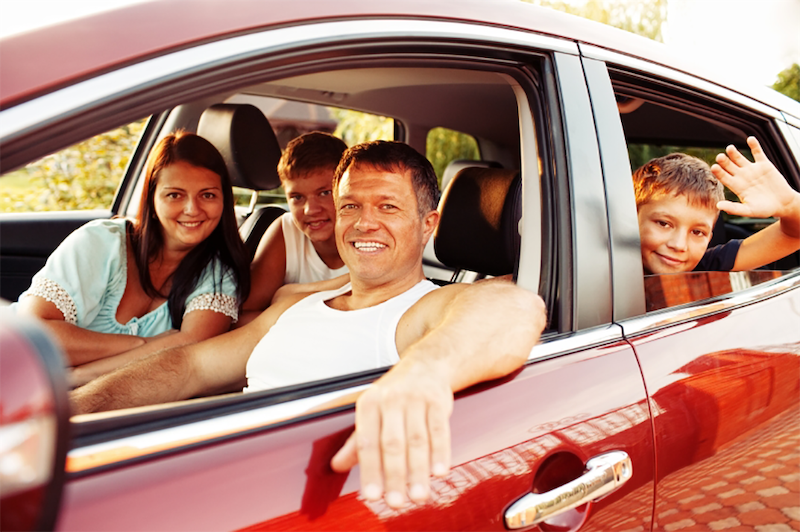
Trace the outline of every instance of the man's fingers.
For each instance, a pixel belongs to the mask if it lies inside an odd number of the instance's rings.
[[[414,502],[423,503],[428,499],[430,491],[431,449],[429,442],[426,406],[423,401],[415,401],[409,405],[406,415],[406,430],[408,465],[408,490],[409,496]]]
[[[381,442],[383,465],[385,498],[386,502],[390,507],[397,508],[402,507],[406,500],[406,488],[407,470],[406,439],[403,407],[397,405],[384,406],[382,413]]]
[[[728,158],[738,167],[742,167],[748,164],[752,164],[752,162],[739,152],[737,148],[732,145],[726,146],[726,153]]]
[[[451,461],[451,443],[449,418],[450,414],[449,409],[444,409],[437,407],[430,407],[428,413],[427,420],[430,439],[430,448],[431,450],[430,459],[433,476],[444,477],[448,474]]]
[[[381,471],[382,467],[380,444],[381,422],[381,413],[378,405],[369,393],[364,393],[357,402],[355,440],[360,468],[360,476],[363,496],[368,500],[377,500],[382,496],[384,488]]]
[[[330,465],[333,470],[338,473],[343,473],[347,472],[355,466],[358,462],[358,458],[356,440],[356,434],[352,433],[340,450],[332,457]]]

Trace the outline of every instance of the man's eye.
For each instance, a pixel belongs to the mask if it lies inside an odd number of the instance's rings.
[[[330,190],[326,190],[321,192],[320,192],[319,196],[324,197],[331,195],[332,191]]]
[[[354,210],[356,207],[356,205],[354,204],[344,204],[340,206],[340,210]]]
[[[670,226],[669,222],[661,220],[656,220],[656,222],[659,226],[664,227],[668,227]]]
[[[290,201],[295,203],[300,201],[302,200],[302,196],[298,195],[291,195],[289,198]]]
[[[382,209],[387,210],[391,210],[396,209],[398,208],[394,205],[390,204],[383,204],[382,207]]]
[[[701,230],[694,230],[692,231],[695,236],[704,237],[706,236],[706,232]]]

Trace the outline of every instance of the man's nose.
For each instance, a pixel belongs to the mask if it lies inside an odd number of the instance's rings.
[[[357,230],[366,232],[367,231],[375,230],[378,226],[378,222],[373,209],[366,207],[361,207],[358,217],[354,226]]]

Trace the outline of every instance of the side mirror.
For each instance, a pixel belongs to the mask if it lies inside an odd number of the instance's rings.
[[[6,308],[0,308],[0,530],[49,530],[54,528],[58,513],[65,475],[65,462],[69,444],[70,411],[63,357],[60,350],[37,321],[18,316]]]

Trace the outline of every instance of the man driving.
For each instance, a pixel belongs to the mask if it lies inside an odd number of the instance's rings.
[[[112,372],[72,392],[74,412],[83,413],[166,402],[231,390],[247,376],[246,392],[283,386],[394,364],[392,368],[361,395],[356,404],[356,430],[330,463],[335,471],[345,471],[360,463],[362,493],[369,501],[384,497],[388,505],[397,509],[407,501],[424,502],[430,494],[430,475],[446,476],[450,463],[449,417],[453,406],[453,393],[479,382],[502,377],[523,365],[546,323],[543,300],[508,281],[495,280],[473,284],[453,284],[438,289],[425,278],[422,267],[423,248],[439,222],[437,178],[429,161],[409,146],[399,142],[376,141],[352,147],[344,155],[334,175],[333,192],[336,210],[335,238],[340,255],[350,271],[350,283],[334,291],[294,294],[274,303],[249,325],[195,345],[163,351]]]

